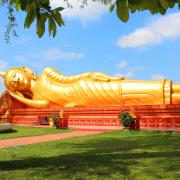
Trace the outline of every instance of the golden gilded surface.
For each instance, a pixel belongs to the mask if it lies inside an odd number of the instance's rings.
[[[11,68],[5,72],[1,72],[0,75],[4,78],[6,87],[9,91],[10,95],[17,100],[31,107],[39,108],[50,107],[56,107],[54,106],[62,107],[85,106],[94,106],[117,105],[135,105],[170,104],[180,104],[180,84],[174,84],[169,80],[154,81],[142,80],[127,80],[122,77],[111,77],[106,74],[97,72],[90,72],[74,76],[65,76],[56,71],[55,69],[48,67],[44,69],[41,75],[35,76],[29,68],[25,67],[21,67],[19,68]]]

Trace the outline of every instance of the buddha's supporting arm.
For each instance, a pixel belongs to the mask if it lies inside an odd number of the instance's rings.
[[[11,92],[9,92],[12,97],[21,102],[25,104],[30,107],[39,108],[43,108],[48,107],[49,103],[48,101],[42,100],[33,100],[25,98],[21,93],[17,92],[9,91]]]

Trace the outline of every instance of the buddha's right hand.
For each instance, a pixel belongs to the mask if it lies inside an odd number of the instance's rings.
[[[34,100],[26,98],[19,92],[13,91],[9,91],[9,93],[12,97],[21,102],[25,104],[30,107],[39,108],[44,108],[49,106],[49,102],[45,100]]]

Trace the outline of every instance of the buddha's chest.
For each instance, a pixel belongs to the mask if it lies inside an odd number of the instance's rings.
[[[36,83],[35,88],[33,99],[38,99],[47,100],[51,102],[63,104],[68,102],[72,100],[73,100],[73,93],[71,91],[71,85],[63,84],[61,84],[47,78],[45,79],[39,78]]]

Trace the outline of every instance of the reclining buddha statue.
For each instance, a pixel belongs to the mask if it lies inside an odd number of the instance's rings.
[[[4,79],[6,88],[8,89],[10,95],[17,100],[25,104],[29,107],[39,108],[52,107],[63,107],[86,106],[97,106],[120,105],[145,105],[168,104],[180,104],[180,84],[175,84],[168,80],[155,81],[141,80],[127,80],[122,77],[111,77],[106,74],[97,72],[91,72],[78,75],[74,76],[65,76],[56,71],[55,69],[48,67],[44,69],[41,75],[37,76],[27,67],[21,67],[17,68],[11,68],[5,72],[1,72],[0,74]]]

